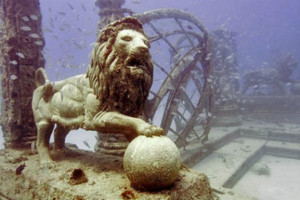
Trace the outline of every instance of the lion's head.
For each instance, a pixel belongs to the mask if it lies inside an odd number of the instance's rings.
[[[124,114],[132,116],[137,116],[141,114],[151,86],[153,78],[153,65],[149,51],[150,45],[147,37],[143,30],[142,25],[138,20],[132,17],[127,17],[110,24],[100,33],[96,44],[92,53],[92,58],[87,72],[87,76],[89,79],[90,85],[93,89],[97,97],[101,102],[101,110],[118,111]]]

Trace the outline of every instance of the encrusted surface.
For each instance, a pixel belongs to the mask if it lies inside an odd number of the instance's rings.
[[[41,25],[41,16],[39,2],[35,0],[2,0],[0,3],[0,17],[3,23],[0,29],[0,53],[1,67],[0,71],[1,75],[1,83],[2,91],[0,95],[2,96],[0,120],[5,141],[5,146],[14,147],[19,147],[30,146],[31,142],[36,140],[36,133],[31,106],[32,93],[35,88],[34,75],[35,70],[40,67],[44,67],[45,63],[42,53],[44,42]]]
[[[55,153],[53,157],[56,162],[56,168],[51,169],[43,168],[39,168],[38,156],[27,153],[23,151],[9,150],[4,150],[0,151],[0,194],[12,199],[98,199],[112,199],[116,200],[121,199],[149,199],[153,200],[158,199],[162,200],[169,199],[187,199],[208,200],[213,199],[212,194],[207,177],[202,172],[184,169],[181,169],[179,177],[171,188],[155,192],[139,191],[131,187],[130,182],[127,178],[123,170],[122,163],[122,158],[118,157],[92,153],[73,149]],[[83,171],[89,182],[70,186],[68,176],[69,172],[74,169]],[[23,163],[27,165],[18,176],[15,170]]]

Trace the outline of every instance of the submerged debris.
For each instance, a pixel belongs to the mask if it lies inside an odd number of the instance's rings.
[[[22,172],[26,166],[25,164],[26,163],[22,164],[16,168],[16,175],[18,175],[22,174]]]
[[[122,192],[120,196],[121,196],[123,200],[131,200],[136,199],[135,195],[132,190],[124,190],[126,191]]]
[[[66,175],[65,178],[66,176],[66,181],[71,185],[76,185],[88,182],[88,180],[83,170],[79,168],[71,170],[68,170]]]
[[[269,166],[266,164],[260,164],[262,165],[258,165],[254,167],[251,171],[256,174],[259,175],[261,175],[270,176],[271,172]]]

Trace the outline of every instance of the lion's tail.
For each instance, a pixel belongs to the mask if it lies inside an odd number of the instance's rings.
[[[43,99],[47,102],[49,98],[51,98],[54,93],[54,89],[52,84],[49,81],[46,72],[44,68],[38,68],[36,71],[35,75],[35,79],[37,88],[40,87],[42,87],[41,93],[40,94]]]
[[[38,87],[44,85],[48,82],[49,82],[46,72],[44,68],[38,68],[35,73],[36,86]]]

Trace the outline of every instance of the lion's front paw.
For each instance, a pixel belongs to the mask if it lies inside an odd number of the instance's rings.
[[[51,119],[51,121],[56,122],[56,123],[59,122],[60,118],[58,115],[53,115]]]
[[[153,125],[147,124],[147,126],[145,126],[141,129],[139,133],[140,135],[144,135],[148,137],[154,136],[165,135],[165,134],[164,130],[160,127]]]

